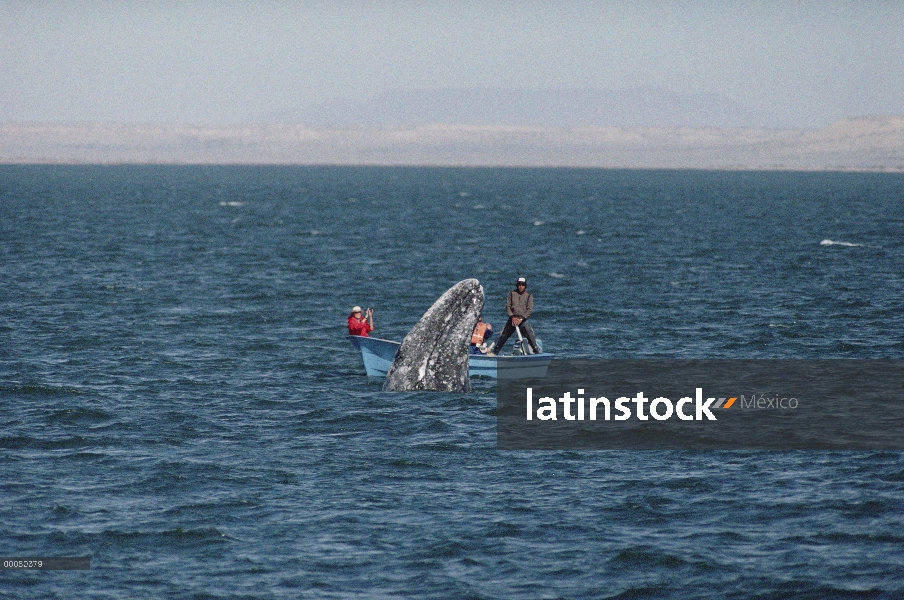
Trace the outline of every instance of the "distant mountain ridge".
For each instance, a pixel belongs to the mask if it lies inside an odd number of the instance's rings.
[[[778,127],[781,123],[777,116],[752,110],[729,98],[715,94],[681,94],[659,87],[638,87],[618,90],[583,89],[455,88],[387,92],[364,99],[339,99],[302,107],[287,109],[266,115],[262,121],[269,123],[301,123],[313,126],[386,126],[447,124],[452,125],[571,127],[615,126],[620,127]]]
[[[822,129],[798,129],[671,127],[555,127],[454,125],[359,126],[315,127],[304,125],[202,126],[89,124],[84,125],[0,123],[0,163],[126,163],[475,166],[732,169],[867,170],[904,171],[904,116],[876,117],[841,119]]]

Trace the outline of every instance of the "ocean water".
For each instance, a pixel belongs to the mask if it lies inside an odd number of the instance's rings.
[[[589,170],[116,166],[2,166],[0,181],[0,554],[8,556],[91,556],[91,571],[0,572],[0,598],[904,598],[904,454],[895,452],[497,452],[494,387],[480,380],[471,394],[382,393],[379,381],[368,380],[346,337],[344,322],[352,305],[374,306],[377,336],[399,340],[443,291],[464,277],[480,278],[488,297],[484,319],[502,327],[505,294],[522,274],[535,295],[534,329],[548,350],[567,358],[903,358],[904,347],[904,174]]]

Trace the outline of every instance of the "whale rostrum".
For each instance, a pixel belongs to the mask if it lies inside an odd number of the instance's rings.
[[[484,304],[484,290],[477,279],[467,279],[452,286],[431,306],[404,339],[387,374],[383,387],[384,391],[406,391],[423,390],[465,392],[470,392],[468,370],[470,338]]]

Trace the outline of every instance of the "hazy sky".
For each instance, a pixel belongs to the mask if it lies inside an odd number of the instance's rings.
[[[718,94],[754,110],[774,113],[787,126],[818,127],[845,116],[904,115],[904,2],[524,2],[461,1],[429,2],[127,2],[12,2],[0,0],[0,121],[235,124],[262,122],[276,114],[303,114],[306,106],[341,99],[359,100],[385,92],[449,88],[618,89],[653,86],[684,94]]]

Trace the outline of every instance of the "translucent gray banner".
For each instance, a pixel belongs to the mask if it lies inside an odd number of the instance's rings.
[[[658,450],[664,449],[767,450],[904,450],[904,360],[554,360],[543,379],[499,379],[497,386],[497,448],[506,450],[541,449]]]

